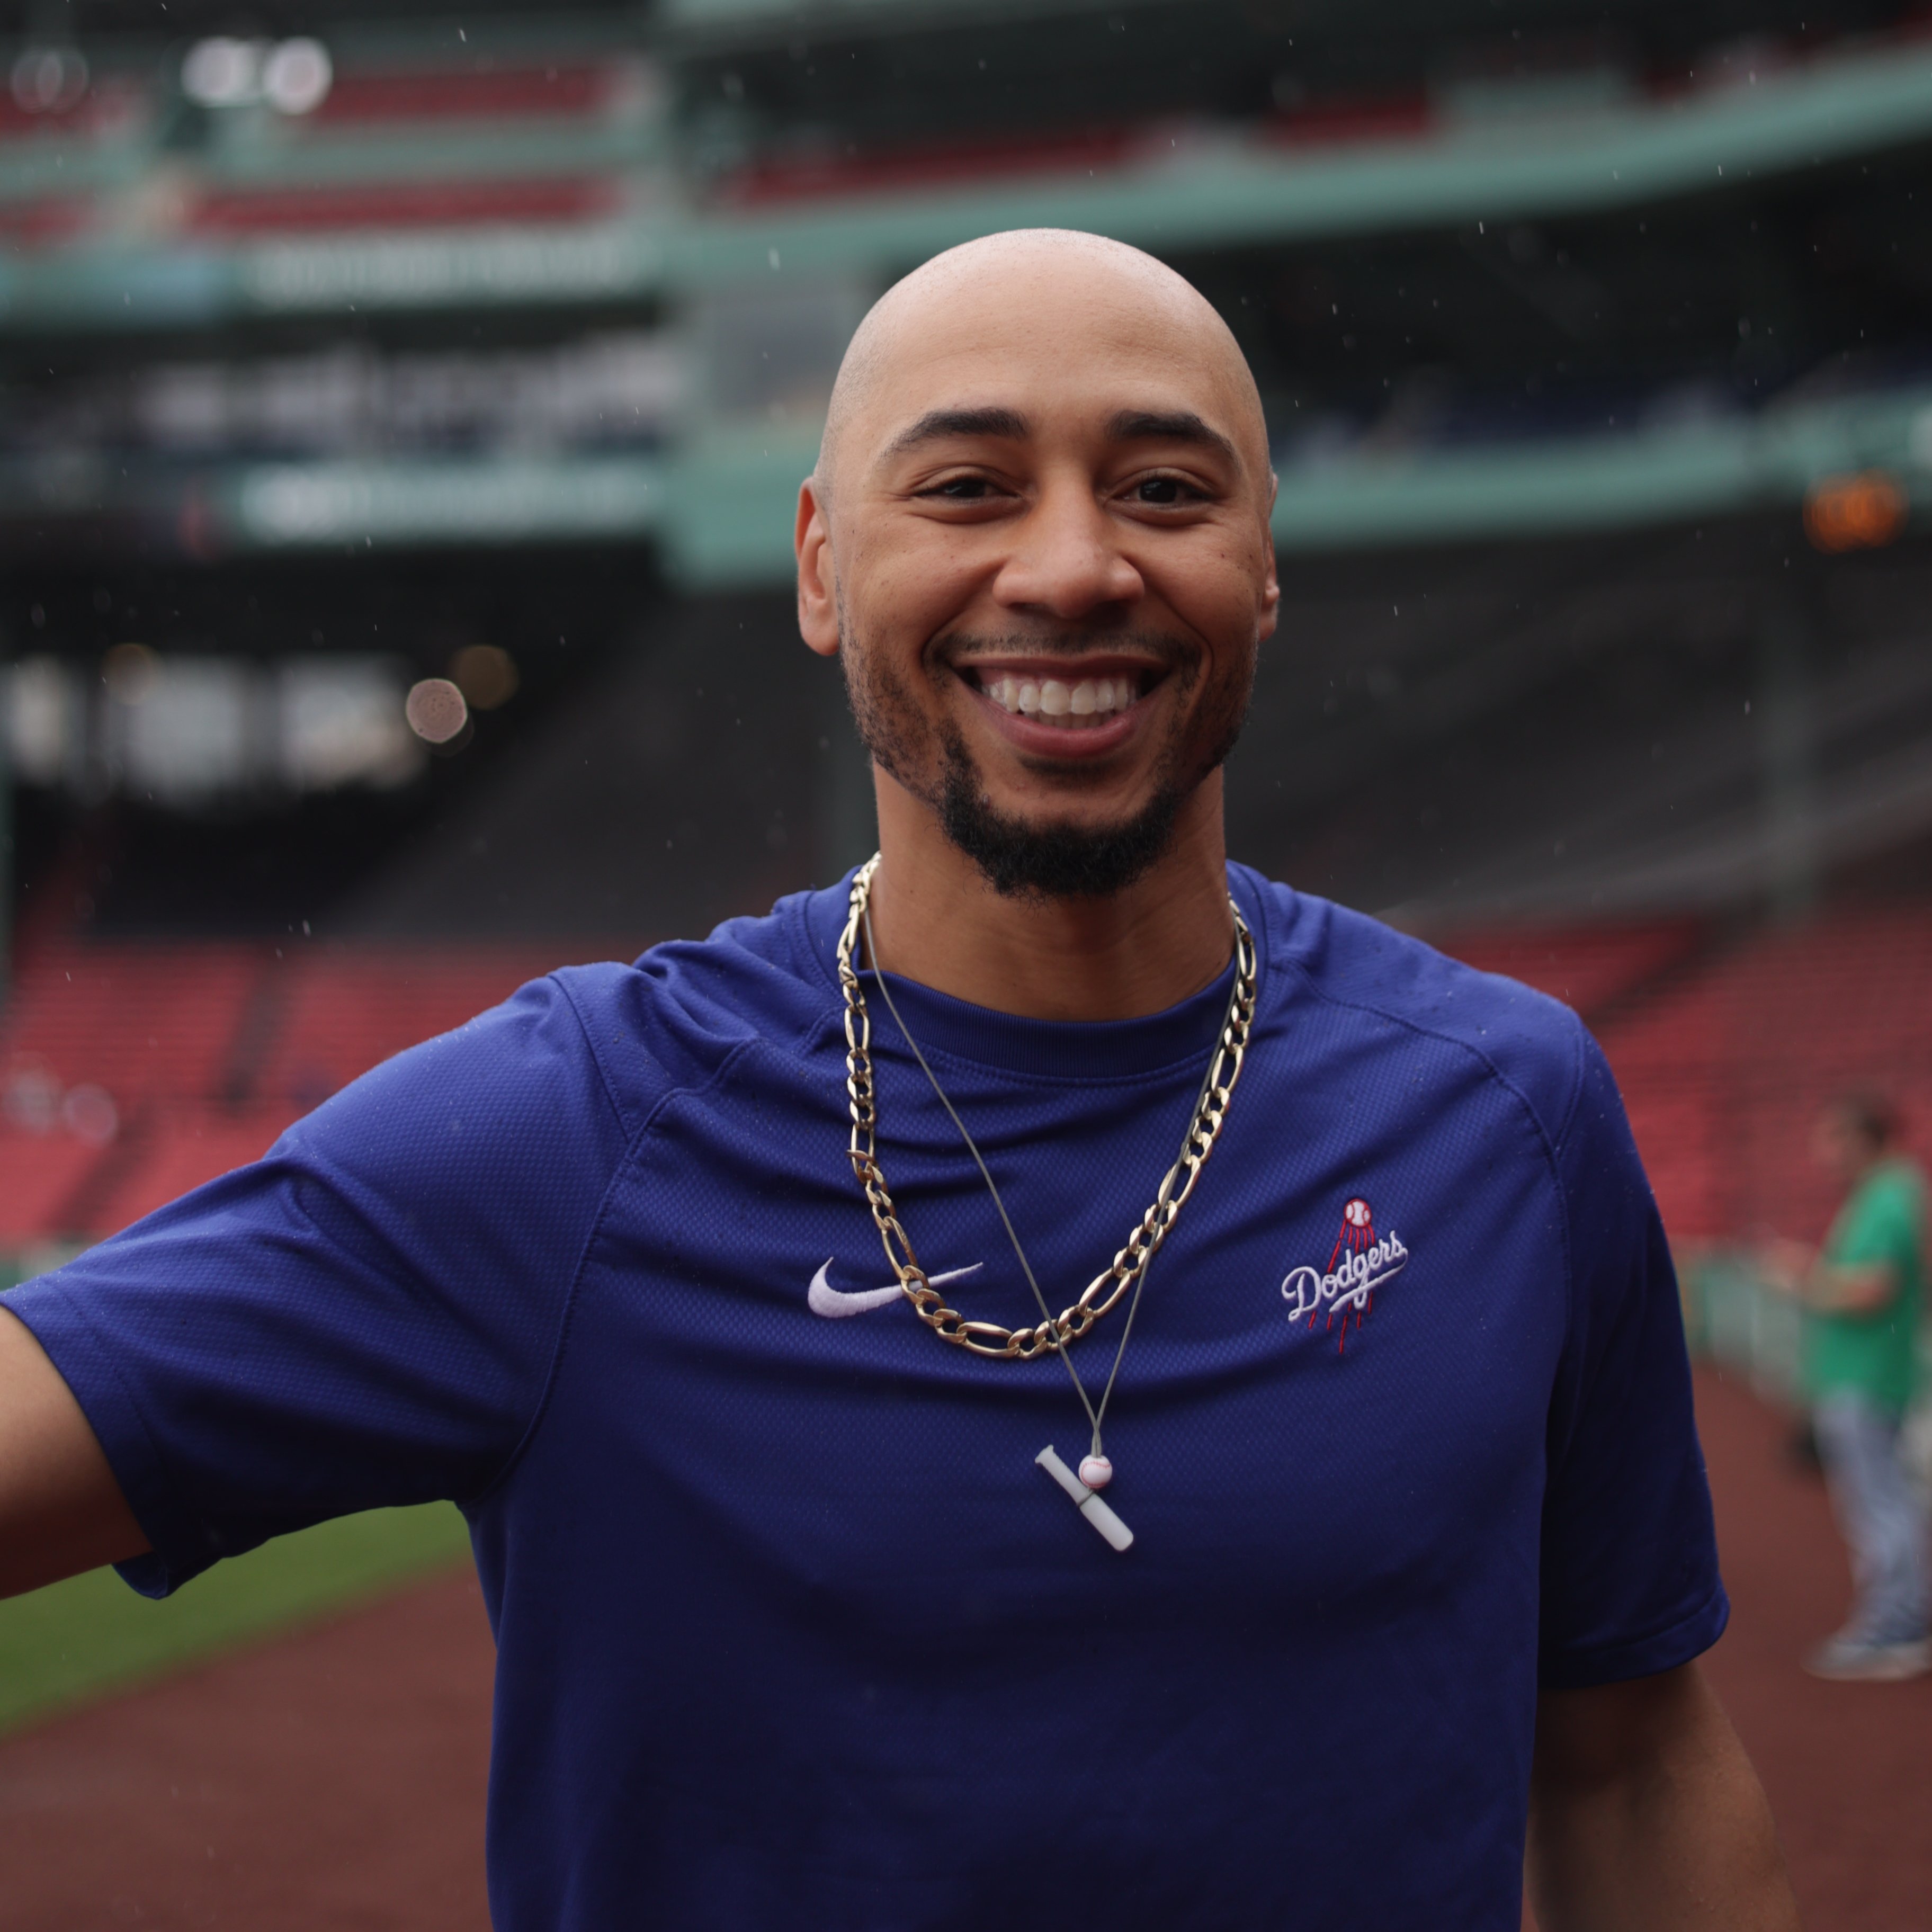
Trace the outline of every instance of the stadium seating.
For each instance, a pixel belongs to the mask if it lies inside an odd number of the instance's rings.
[[[105,1088],[124,1117],[147,1105],[220,1098],[238,1020],[262,970],[262,953],[252,947],[162,944],[68,945],[27,956],[0,1030],[0,1069],[15,1054],[35,1054],[64,1088],[91,1082]]]
[[[422,947],[383,948],[324,954],[295,962],[283,988],[283,1018],[262,1060],[254,1089],[268,1103],[304,1112],[378,1062],[423,1040],[452,1028],[506,997],[517,986],[560,963],[555,951]]]
[[[193,225],[204,231],[229,234],[294,232],[330,230],[359,230],[586,220],[614,212],[620,199],[615,186],[606,179],[570,176],[555,179],[388,183],[214,190],[202,196],[195,208]]]
[[[1458,934],[1446,949],[1480,970],[1516,978],[1571,1006],[1594,1023],[1599,1016],[1690,958],[1702,943],[1704,929],[1696,920],[1677,920],[1597,927],[1522,927]]]
[[[282,958],[262,946],[68,943],[32,950],[0,1028],[0,1082],[14,1082],[0,1136],[0,1252],[103,1235],[263,1150],[288,1123],[384,1058],[462,1022],[557,962],[555,949],[431,945],[316,948]],[[1446,949],[1486,970],[1509,973],[1574,1005],[1598,1031],[1616,1071],[1672,1240],[1685,1246],[1738,1238],[1766,1227],[1805,1238],[1820,1234],[1834,1200],[1833,1183],[1810,1161],[1809,1128],[1819,1108],[1837,1093],[1868,1084],[1904,1102],[1912,1129],[1932,1124],[1932,914],[1912,908],[1834,911],[1804,926],[1726,936],[1689,919],[1591,927],[1492,929],[1454,935]],[[79,1090],[92,1097],[88,1108],[61,1106]]]
[[[1010,176],[1046,176],[1118,166],[1150,137],[1148,130],[1102,127],[1022,136],[1006,134],[903,144],[856,153],[787,152],[762,158],[718,184],[719,200],[746,206],[828,196],[879,194]]]
[[[1748,1238],[1768,1229],[1809,1240],[1822,1234],[1838,1190],[1809,1156],[1810,1129],[1822,1106],[1853,1088],[1874,1088],[1903,1106],[1909,1136],[1924,1155],[1932,1128],[1932,916],[1912,906],[1832,910],[1800,927],[1761,932],[1721,943],[1682,926],[1673,956],[1666,928],[1612,929],[1563,934],[1471,934],[1450,941],[1447,949],[1492,970],[1505,970],[1570,1000],[1596,1027],[1616,1075],[1670,1235],[1680,1245]],[[1619,986],[1610,969],[1620,957],[1635,969]]]
[[[105,1232],[127,1226],[204,1182],[260,1157],[295,1116],[294,1110],[256,1107],[230,1115],[204,1108],[186,1110],[170,1119],[120,1172],[107,1176],[88,1205],[92,1230]]]
[[[332,130],[340,123],[363,128],[383,124],[548,118],[595,114],[608,110],[622,79],[616,64],[604,62],[464,68],[353,68],[338,75],[314,116],[315,124]]]
[[[1849,1087],[1870,1087],[1903,1105],[1908,1131],[1924,1155],[1932,1103],[1932,912],[1904,908],[1833,914],[1740,949],[1716,974],[1720,1000],[1711,1018],[1718,1036],[1710,1052],[1717,1071],[1708,1123],[1718,1199],[1712,1234],[1771,1226],[1802,1237],[1820,1233],[1835,1198],[1833,1184],[1808,1158],[1808,1132],[1819,1108]]]
[[[10,1128],[0,1132],[0,1252],[20,1252],[54,1240],[70,1225],[68,1207],[100,1158],[100,1149],[65,1135],[39,1135]]]
[[[558,962],[554,950],[376,948],[284,956],[270,946],[218,944],[130,945],[64,944],[28,950],[0,1030],[0,1253],[108,1234],[188,1190],[259,1156],[290,1121],[382,1058],[466,1020]]]

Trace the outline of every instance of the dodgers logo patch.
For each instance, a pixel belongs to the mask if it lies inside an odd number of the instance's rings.
[[[1294,1268],[1282,1280],[1281,1291],[1291,1322],[1304,1321],[1311,1331],[1318,1317],[1322,1318],[1324,1334],[1340,1322],[1338,1353],[1345,1352],[1352,1313],[1357,1330],[1372,1307],[1375,1290],[1402,1269],[1408,1253],[1394,1228],[1378,1237],[1369,1201],[1359,1195],[1348,1200],[1342,1208],[1340,1231],[1324,1268],[1304,1264]]]

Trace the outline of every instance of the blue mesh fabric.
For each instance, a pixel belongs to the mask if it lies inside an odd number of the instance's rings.
[[[1725,1618],[1669,1256],[1607,1069],[1566,1009],[1234,868],[1262,962],[1257,1034],[1224,1136],[1150,1278],[1106,1431],[1131,1552],[1111,1552],[1033,1462],[1043,1443],[1077,1462],[1086,1428],[1059,1363],[988,1363],[940,1344],[902,1302],[837,1321],[808,1311],[813,1273],[850,1292],[891,1279],[844,1155],[843,1041],[832,960],[844,892],[807,895],[638,963],[559,973],[466,1028],[386,1064],[291,1130],[269,1154],[7,1298],[74,1385],[155,1548],[130,1580],[159,1592],[265,1537],[333,1513],[442,1496],[465,1507],[501,1652],[490,1834],[493,1908],[502,1932],[542,1928],[1144,1928],[1516,1927],[1526,1788],[1538,1685],[1586,1685],[1670,1668],[1713,1642]],[[1012,1018],[895,981],[900,1008],[981,1143],[1049,1298],[1064,1306],[1113,1255],[1174,1154],[1226,997],[1226,981],[1149,1020],[1076,1027]],[[955,1294],[969,1314],[1010,1324],[1035,1318],[977,1173],[876,998],[881,1160],[926,1268],[981,1267]],[[1104,1377],[1118,1316],[1074,1352],[1090,1382]]]

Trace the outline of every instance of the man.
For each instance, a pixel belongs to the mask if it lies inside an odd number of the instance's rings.
[[[1856,1601],[1846,1625],[1805,1661],[1812,1674],[1835,1681],[1894,1681],[1919,1676],[1932,1666],[1932,1646],[1928,1646],[1925,1524],[1899,1455],[1900,1424],[1913,1393],[1924,1287],[1924,1176],[1900,1148],[1896,1110],[1874,1095],[1844,1096],[1821,1113],[1813,1132],[1813,1154],[1849,1191],[1818,1253],[1793,1243],[1775,1244],[1764,1257],[1770,1282],[1805,1306],[1805,1378],[1816,1437],[1837,1520],[1851,1554]]]
[[[500,1928],[1516,1928],[1526,1844],[1544,1928],[1790,1928],[1796,1918],[1755,1778],[1692,1663],[1725,1620],[1666,1251],[1606,1069],[1567,1010],[1224,861],[1220,777],[1276,607],[1266,434],[1252,380],[1212,308],[1150,259],[1094,237],[1033,232],[941,256],[886,296],[852,344],[798,520],[800,621],[811,647],[840,660],[878,772],[878,868],[638,963],[556,974],[458,1033],[387,1064],[293,1129],[267,1157],[14,1295],[0,1517],[15,1588],[110,1558],[154,1592],[263,1537],[343,1510],[451,1496],[467,1511],[500,1651],[490,1826],[493,1909]]]

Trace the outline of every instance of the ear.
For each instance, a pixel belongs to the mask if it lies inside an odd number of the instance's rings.
[[[816,476],[807,478],[800,486],[794,541],[797,566],[797,605],[799,628],[808,647],[824,657],[836,657],[839,641],[836,580],[826,507]]]
[[[1264,521],[1262,539],[1266,554],[1258,620],[1258,641],[1267,641],[1276,632],[1280,614],[1280,596],[1277,556],[1272,532],[1272,513],[1278,492],[1278,479],[1272,472],[1269,478],[1268,514]]]

